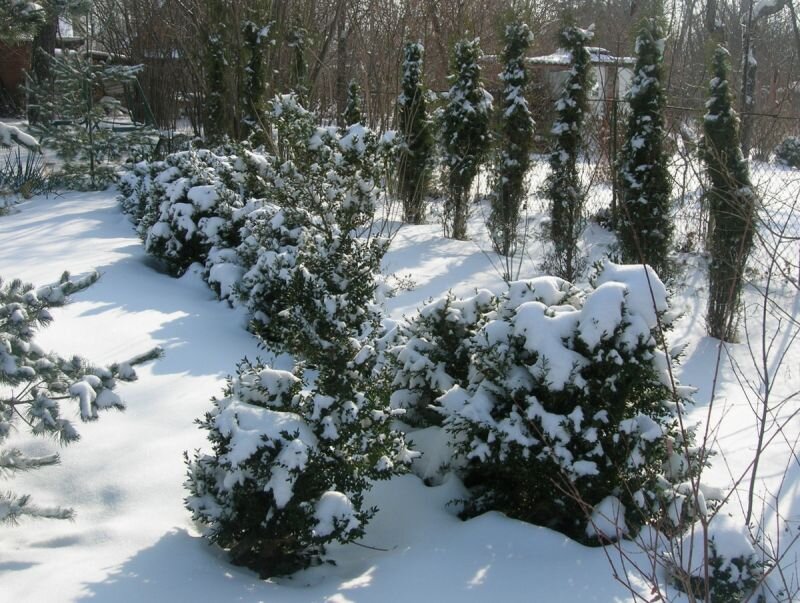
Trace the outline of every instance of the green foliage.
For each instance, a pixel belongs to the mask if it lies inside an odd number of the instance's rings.
[[[235,247],[239,242],[232,217],[234,212],[244,206],[239,183],[242,174],[232,165],[237,159],[202,149],[171,154],[164,162],[157,162],[149,166],[147,190],[138,191],[128,190],[128,185],[124,183],[120,190],[126,198],[122,208],[128,213],[139,217],[139,232],[144,241],[147,252],[163,261],[168,272],[179,277],[194,262],[204,263],[213,246]]]
[[[492,97],[482,86],[479,62],[482,56],[478,38],[456,42],[450,76],[452,84],[447,94],[447,101],[442,114],[440,127],[444,152],[443,164],[447,174],[448,197],[445,208],[445,234],[459,240],[467,240],[467,223],[470,211],[470,188],[489,150],[491,138],[489,130],[490,113],[492,108]]]
[[[44,22],[46,13],[43,7],[39,4],[25,0],[4,0],[0,5],[0,41],[9,44],[14,44],[32,36]]]
[[[672,230],[670,211],[671,182],[667,167],[668,157],[665,142],[664,111],[666,104],[666,95],[662,84],[663,70],[664,31],[661,21],[656,18],[648,18],[643,23],[636,40],[637,61],[627,100],[631,111],[628,124],[627,138],[621,150],[618,165],[621,190],[621,204],[617,231],[623,259],[630,263],[646,263],[653,267],[660,276],[665,277],[668,272]]]
[[[376,304],[377,277],[387,242],[369,230],[383,179],[379,168],[382,146],[374,134],[356,122],[343,132],[333,127],[316,127],[316,116],[301,106],[295,94],[274,98],[270,116],[285,154],[281,159],[253,154],[263,186],[264,199],[248,213],[238,231],[242,242],[234,251],[244,272],[235,294],[253,315],[252,329],[274,350],[290,352],[300,364],[293,374],[245,362],[200,426],[208,431],[214,454],[198,454],[189,463],[188,505],[196,519],[208,527],[208,538],[229,550],[233,561],[251,567],[265,577],[289,573],[317,561],[330,541],[349,542],[363,535],[363,527],[376,510],[363,507],[363,494],[373,481],[401,472],[414,456],[388,424],[393,414],[381,403],[382,381],[373,377],[374,341],[381,315]]]
[[[800,138],[793,136],[789,136],[780,143],[775,149],[775,158],[778,163],[794,168],[800,168]]]
[[[122,110],[121,102],[105,93],[133,81],[141,67],[93,63],[91,59],[82,54],[70,52],[50,59],[51,81],[33,83],[30,89],[31,94],[37,101],[36,111],[40,120],[30,128],[41,139],[42,145],[54,148],[64,162],[63,171],[65,180],[74,188],[102,189],[114,180],[119,161],[137,153],[145,153],[154,146],[157,138],[154,131],[145,127],[136,127],[130,131],[121,132],[114,129],[114,120]]]
[[[428,113],[426,95],[422,74],[424,49],[421,43],[406,43],[404,50],[402,92],[398,98],[399,130],[402,139],[398,165],[400,194],[403,201],[404,221],[414,224],[424,223],[425,213],[424,200],[427,192],[431,172],[434,141],[431,120]]]
[[[387,343],[387,354],[392,393],[390,402],[392,407],[405,410],[404,422],[414,426],[440,425],[444,417],[434,409],[434,402],[455,385],[466,387],[468,383],[474,337],[482,325],[485,317],[497,307],[497,299],[485,290],[480,290],[475,296],[460,300],[450,293],[445,297],[426,304],[414,320],[400,325],[397,331]]]
[[[526,24],[517,22],[506,27],[505,32],[506,45],[503,54],[505,66],[500,78],[504,84],[501,120],[501,136],[499,153],[496,161],[494,190],[492,196],[492,209],[488,225],[494,248],[504,256],[513,255],[516,249],[517,231],[520,209],[526,197],[525,179],[530,163],[530,153],[532,148],[534,123],[525,97],[528,83],[528,76],[525,64],[525,54],[533,40],[533,35]]]
[[[290,78],[291,90],[297,97],[300,103],[304,104],[308,102],[310,92],[308,78],[308,63],[306,57],[306,52],[308,41],[308,31],[297,21],[289,32],[287,42],[293,56],[291,64],[291,73]]]
[[[267,79],[265,59],[266,46],[274,41],[270,38],[273,22],[263,27],[247,19],[242,26],[242,33],[244,45],[245,63],[243,78],[243,86],[241,102],[242,106],[242,136],[254,135],[254,143],[259,144],[265,142],[266,134],[262,130],[260,122],[261,116],[265,107],[265,100],[267,88]]]
[[[648,274],[653,284],[656,310],[652,304],[643,267],[607,264],[596,280],[595,287],[586,294],[555,276],[510,283],[509,290],[499,297],[482,290],[469,299],[446,298],[423,307],[419,316],[403,327],[388,349],[389,370],[393,377],[391,407],[405,410],[412,423],[424,426],[442,422],[459,457],[453,459],[471,493],[464,512],[467,517],[495,509],[513,517],[555,529],[590,545],[623,534],[635,534],[643,524],[668,520],[667,506],[681,495],[675,486],[697,467],[693,458],[686,462],[675,411],[691,389],[678,387],[678,400],[672,392],[666,370],[667,361],[655,343],[656,316],[667,311],[666,290],[650,268]],[[610,532],[601,517],[608,505],[620,509],[622,518]]]
[[[231,49],[226,42],[226,22],[224,18],[225,6],[223,0],[214,0],[209,3],[210,21],[206,47],[205,62],[206,94],[206,121],[204,125],[205,138],[212,143],[220,143],[225,136],[231,133],[232,118],[230,112],[231,108],[228,100],[230,92],[230,85],[228,75],[230,67],[229,53]]]
[[[351,80],[348,85],[347,94],[347,101],[341,117],[341,122],[344,129],[355,124],[363,124],[361,89],[356,80]]]
[[[755,551],[747,535],[741,533],[741,525],[736,531],[727,527],[734,519],[717,514],[712,517],[706,533],[698,524],[681,538],[675,553],[668,557],[669,563],[668,567],[673,583],[678,590],[691,593],[691,597],[710,603],[728,603],[744,601],[764,602],[763,594],[756,594],[764,581],[765,571],[769,566]],[[723,524],[723,534],[716,528],[717,524]],[[786,593],[778,592],[776,600],[785,600],[780,595]],[[707,533],[707,548],[703,535]],[[708,579],[706,584],[706,570]]]
[[[213,399],[214,409],[198,424],[208,431],[214,454],[197,454],[188,462],[187,505],[195,519],[206,526],[206,537],[228,550],[234,563],[251,567],[264,578],[291,573],[319,560],[328,542],[350,542],[364,535],[364,526],[377,509],[364,507],[363,494],[370,486],[370,480],[385,479],[402,470],[414,455],[406,449],[401,435],[389,427],[390,414],[376,405],[368,395],[355,389],[328,395],[298,375],[245,361],[239,366],[236,377],[230,380],[222,399]]]
[[[709,301],[707,313],[708,335],[727,341],[734,341],[736,334],[736,318],[743,286],[744,271],[753,243],[757,198],[750,181],[748,166],[742,154],[739,142],[739,120],[733,108],[729,79],[729,52],[719,45],[714,54],[712,67],[713,77],[710,84],[710,94],[704,119],[704,133],[700,151],[710,183],[706,196],[709,206],[709,247],[711,258],[709,269]]]
[[[547,263],[552,273],[567,280],[575,280],[580,268],[577,246],[583,226],[583,208],[585,201],[585,191],[581,185],[577,162],[582,143],[582,131],[588,105],[588,96],[591,83],[591,62],[587,44],[593,37],[593,31],[570,25],[562,29],[559,36],[560,47],[571,53],[572,63],[562,93],[555,105],[556,116],[551,131],[554,139],[549,161],[551,170],[547,180],[545,192],[551,203],[551,216],[549,234],[554,246],[553,254]]]
[[[267,199],[272,205],[248,232],[242,255],[252,257],[239,291],[255,318],[254,329],[263,339],[308,359],[313,367],[330,367],[332,377],[349,361],[349,350],[377,327],[380,318],[375,304],[376,278],[389,241],[370,232],[376,202],[382,191],[383,174],[380,170],[382,148],[374,134],[359,124],[354,124],[342,135],[334,128],[316,128],[314,115],[303,108],[294,96],[277,97],[273,103],[272,118],[288,157],[268,175]]]
[[[32,151],[28,152],[21,151],[19,147],[14,147],[0,162],[0,198],[7,194],[18,195],[26,199],[39,194],[47,194],[52,191],[55,180],[52,176],[41,152]],[[0,215],[4,209],[2,201],[0,201]]]
[[[728,560],[717,552],[714,543],[710,541],[708,563],[710,567],[708,593],[705,592],[705,578],[695,577],[691,580],[693,594],[710,603],[727,603],[747,600],[761,583],[763,572],[763,564],[753,557],[738,557]]]
[[[58,283],[37,289],[18,280],[5,283],[0,280],[0,444],[8,438],[19,419],[26,423],[32,435],[54,437],[62,446],[79,440],[78,430],[62,412],[63,401],[77,401],[82,422],[96,420],[99,411],[124,408],[123,402],[113,390],[118,379],[131,380],[136,377],[131,365],[137,361],[113,365],[107,368],[92,366],[77,356],[69,358],[46,352],[33,340],[38,329],[49,324],[52,319],[48,309],[65,303],[68,295],[88,287],[100,277],[94,272],[80,279],[70,279],[66,272]],[[15,522],[23,516],[66,519],[73,516],[72,510],[58,507],[39,507],[31,503],[30,497],[0,492],[0,521]],[[16,448],[1,448],[0,453],[0,476],[5,477],[20,471],[30,470],[59,463],[58,453],[32,458]]]

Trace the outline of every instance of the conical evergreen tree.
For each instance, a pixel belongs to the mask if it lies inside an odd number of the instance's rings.
[[[246,63],[243,75],[243,83],[241,100],[242,124],[242,133],[243,137],[256,133],[260,128],[260,115],[264,112],[267,88],[265,50],[265,46],[271,39],[271,30],[274,24],[272,23],[262,26],[250,20],[245,20],[242,25],[242,35],[244,44]],[[264,141],[264,133],[259,133],[254,137],[257,144]]]
[[[306,57],[306,49],[308,40],[308,31],[298,22],[296,22],[288,35],[288,45],[293,54],[291,75],[290,79],[292,90],[297,96],[301,104],[307,104],[309,93],[308,82],[308,65]]]
[[[402,92],[398,99],[399,127],[403,138],[399,162],[399,188],[403,203],[405,221],[414,224],[422,224],[425,215],[424,200],[430,176],[433,147],[434,143],[431,124],[426,104],[426,92],[422,76],[424,49],[422,43],[406,43],[404,50]]]
[[[348,85],[347,94],[347,101],[341,117],[342,125],[345,129],[352,125],[363,123],[361,89],[356,80],[351,80]]]
[[[205,137],[212,142],[218,142],[229,133],[230,113],[227,100],[229,91],[228,80],[226,76],[228,69],[228,59],[226,55],[225,24],[223,17],[225,10],[224,2],[220,0],[213,0],[208,4],[209,16],[209,26],[205,58],[206,100],[206,111],[204,129]]]
[[[442,119],[442,132],[444,152],[443,160],[447,174],[448,197],[446,205],[445,233],[455,239],[467,240],[467,222],[469,215],[469,192],[480,167],[488,152],[490,145],[489,120],[492,107],[492,97],[482,86],[479,61],[482,56],[478,38],[471,40],[463,40],[456,43],[450,79],[453,83],[447,94],[447,100]]]
[[[514,23],[505,28],[506,45],[503,54],[505,67],[499,78],[504,84],[501,129],[501,148],[498,155],[491,215],[489,221],[490,232],[495,249],[504,256],[514,255],[520,209],[525,197],[524,179],[530,165],[530,153],[532,145],[534,124],[525,95],[528,83],[528,76],[524,61],[526,52],[533,40],[533,35],[526,23]]]
[[[739,141],[739,119],[734,109],[728,76],[730,68],[730,55],[724,47],[718,46],[714,52],[712,68],[713,76],[710,85],[710,97],[706,104],[707,112],[704,118],[704,134],[700,150],[711,186],[707,193],[710,213],[709,242],[711,261],[709,268],[709,300],[707,314],[708,335],[726,341],[734,341],[736,329],[736,315],[742,290],[744,269],[753,244],[756,198],[750,180],[747,162],[743,157]]]
[[[672,229],[669,213],[671,187],[664,144],[666,134],[664,126],[664,109],[666,105],[666,96],[662,83],[663,71],[664,31],[659,18],[648,18],[643,23],[637,37],[635,49],[637,57],[634,75],[627,98],[631,110],[626,139],[619,157],[619,178],[621,189],[621,209],[617,224],[622,256],[626,263],[647,263],[662,277],[667,273]]]
[[[559,42],[561,47],[569,52],[572,58],[572,66],[568,73],[561,95],[555,104],[556,116],[551,131],[554,141],[549,160],[551,171],[546,184],[546,193],[551,202],[550,236],[554,246],[553,254],[548,263],[548,267],[555,275],[570,281],[575,280],[578,272],[577,244],[583,224],[583,208],[585,200],[585,192],[581,185],[577,165],[577,161],[582,142],[582,129],[588,106],[588,95],[591,82],[591,57],[586,45],[593,37],[593,31],[569,25],[560,31]]]

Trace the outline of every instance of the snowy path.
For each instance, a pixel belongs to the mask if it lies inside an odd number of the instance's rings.
[[[364,542],[386,553],[352,545],[331,551],[339,565],[314,568],[290,580],[262,582],[251,572],[228,566],[223,555],[198,537],[183,506],[183,451],[204,445],[204,435],[192,422],[205,412],[239,359],[258,355],[257,342],[242,329],[243,317],[217,301],[199,280],[191,276],[176,280],[153,271],[126,219],[118,211],[111,192],[36,199],[20,205],[18,214],[0,217],[0,275],[41,284],[55,280],[66,268],[76,275],[97,267],[103,274],[99,282],[54,313],[55,323],[40,334],[39,343],[63,353],[79,353],[100,363],[123,359],[158,344],[166,348],[166,357],[139,369],[140,380],[119,387],[129,409],[124,413],[105,414],[97,423],[81,425],[82,441],[62,452],[62,465],[21,476],[3,487],[32,494],[38,502],[71,505],[77,510],[76,522],[29,521],[20,527],[0,527],[0,601],[12,603],[51,601],[261,601],[280,602],[507,601],[624,601],[624,592],[611,578],[603,551],[582,547],[553,532],[490,514],[465,523],[452,516],[445,503],[461,493],[454,483],[428,489],[410,475],[375,487],[370,499],[382,509],[370,525]],[[440,240],[433,226],[402,230],[387,261],[391,270],[412,273],[418,289],[391,301],[395,313],[409,312],[424,298],[442,293],[451,285],[461,294],[499,280],[476,246]],[[53,442],[21,438],[25,450],[54,450]]]

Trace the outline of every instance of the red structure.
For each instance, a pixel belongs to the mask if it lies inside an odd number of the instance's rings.
[[[0,41],[0,108],[7,104],[9,109],[21,110],[24,106],[24,95],[23,88],[25,80],[25,72],[30,69],[31,59],[31,42],[10,46]]]

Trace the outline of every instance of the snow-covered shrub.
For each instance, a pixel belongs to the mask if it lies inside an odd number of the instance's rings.
[[[800,138],[792,136],[789,136],[780,143],[775,149],[775,158],[777,162],[790,167],[796,168],[800,168]]]
[[[209,250],[205,259],[203,275],[205,281],[214,291],[220,299],[226,299],[232,304],[237,304],[239,300],[237,294],[250,257],[256,257],[256,250],[250,249],[243,241],[248,235],[248,224],[253,225],[261,216],[260,211],[266,204],[261,199],[250,199],[246,204],[231,211],[224,230],[226,236],[218,238],[214,245]]]
[[[395,405],[434,405],[460,455],[466,484],[474,494],[464,511],[469,515],[495,509],[520,519],[552,527],[586,543],[634,532],[644,523],[664,517],[662,502],[671,487],[663,468],[671,450],[683,450],[674,415],[676,405],[667,372],[667,359],[655,344],[656,317],[667,310],[666,290],[653,271],[642,266],[619,266],[607,263],[596,279],[595,287],[584,295],[564,280],[549,276],[515,283],[500,297],[480,293],[472,300],[439,302],[432,312],[424,310],[408,329],[409,338],[390,352],[401,366],[395,378]],[[454,327],[462,328],[469,341],[442,353],[469,356],[451,373],[435,344],[447,338],[429,335],[438,329],[447,334]],[[599,522],[609,509],[621,511],[615,528],[611,532]],[[648,277],[657,303],[654,310],[648,286]],[[679,393],[688,397],[688,390],[679,388]]]
[[[293,212],[287,212],[273,204],[267,204],[247,216],[240,232],[242,241],[235,251],[244,273],[235,287],[235,294],[250,312],[254,322],[254,329],[266,341],[278,341],[282,329],[280,313],[288,308],[287,287],[297,263],[298,247],[303,231],[302,223],[293,219]]]
[[[151,254],[164,260],[172,274],[180,275],[194,262],[204,262],[212,246],[228,239],[233,239],[235,234],[229,231],[232,211],[242,202],[236,197],[227,195],[225,190],[221,191],[212,184],[202,184],[200,180],[191,182],[182,180],[166,185],[171,202],[162,204],[158,219],[149,230],[145,242],[145,249]]]
[[[380,316],[374,303],[381,260],[388,242],[370,231],[376,203],[383,192],[384,181],[380,159],[385,147],[373,133],[360,124],[353,124],[341,134],[334,128],[315,127],[315,117],[298,104],[292,95],[274,99],[272,112],[284,152],[288,158],[272,174],[265,207],[251,216],[243,231],[239,254],[246,269],[238,294],[254,316],[254,330],[267,341],[283,346],[306,359],[314,366],[342,366],[378,324]]]
[[[387,342],[387,356],[391,378],[391,404],[393,408],[406,410],[404,421],[415,426],[437,425],[441,423],[442,415],[431,408],[435,401],[455,385],[467,387],[474,336],[483,325],[488,314],[496,308],[497,300],[488,290],[480,290],[474,296],[464,299],[458,299],[451,293],[424,306],[412,321],[399,325]]]
[[[415,454],[407,450],[402,435],[389,428],[391,413],[366,392],[356,387],[331,395],[322,392],[317,384],[309,383],[302,375],[244,362],[229,382],[222,399],[214,399],[214,408],[199,424],[208,431],[214,454],[197,453],[191,461],[187,459],[189,471],[187,507],[192,511],[194,519],[205,525],[208,538],[229,551],[233,562],[250,567],[264,577],[290,573],[319,560],[325,544],[335,541],[346,543],[361,537],[374,509],[364,507],[363,494],[370,486],[370,480],[384,479],[403,471]]]
[[[318,127],[316,116],[302,107],[294,95],[284,95],[273,100],[270,117],[275,130],[279,158],[244,148],[188,151],[169,155],[164,162],[134,164],[121,179],[121,205],[136,223],[148,252],[164,260],[171,272],[179,275],[193,262],[204,264],[206,281],[222,297],[245,306],[253,316],[254,331],[266,341],[285,347],[317,365],[342,358],[336,350],[343,346],[349,350],[378,324],[380,318],[374,303],[381,260],[388,242],[372,230],[376,204],[385,189],[390,155],[394,147],[391,133],[380,139],[358,122],[339,132],[335,127]]]
[[[155,210],[160,204],[160,195],[163,195],[163,187],[157,188],[158,178],[161,173],[168,170],[165,161],[141,161],[134,164],[127,165],[120,175],[117,184],[120,194],[119,201],[121,210],[130,218],[137,227],[137,231],[141,233],[145,230],[146,226],[139,228],[145,215],[155,217]]]
[[[194,262],[205,263],[211,247],[235,247],[239,242],[233,225],[233,213],[244,206],[243,195],[247,179],[245,162],[235,156],[220,155],[210,150],[201,149],[175,153],[168,156],[163,162],[137,163],[120,178],[121,207],[137,224],[137,230],[144,241],[147,252],[163,260],[172,274],[180,275]]]
[[[99,278],[97,272],[73,281],[66,272],[59,283],[36,289],[17,280],[5,284],[0,279],[0,444],[9,437],[19,418],[26,423],[33,435],[55,437],[62,445],[77,441],[80,435],[72,422],[62,411],[63,401],[68,400],[77,402],[81,421],[95,420],[101,410],[125,408],[121,398],[113,391],[118,379],[131,380],[137,378],[131,365],[156,357],[157,349],[130,362],[95,368],[77,356],[66,358],[43,350],[34,340],[37,329],[48,324],[52,318],[47,308],[64,304],[69,294],[88,287]],[[24,515],[51,518],[69,518],[73,516],[72,510],[59,507],[40,507],[31,503],[29,496],[0,491],[0,521],[15,522]],[[0,448],[0,477],[59,463],[58,453],[35,457],[28,456],[18,448]]]
[[[754,591],[762,584],[766,567],[753,546],[745,524],[719,512],[710,519],[706,533],[700,525],[696,525],[682,537],[668,557],[668,566],[673,582],[677,588],[685,592],[691,590],[693,596],[710,603],[726,603],[738,601],[755,600]],[[708,584],[706,584],[706,568],[708,572]]]

